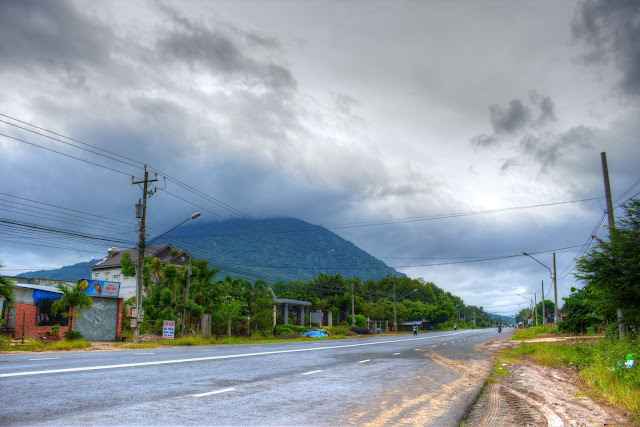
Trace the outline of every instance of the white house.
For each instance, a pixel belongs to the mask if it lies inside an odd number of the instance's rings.
[[[120,282],[120,292],[119,296],[125,300],[135,295],[137,281],[135,277],[129,277],[122,274],[121,262],[122,256],[127,252],[130,256],[131,262],[137,266],[138,253],[138,249],[134,248],[121,251],[116,247],[112,247],[108,249],[108,255],[100,261],[90,266],[91,272],[91,279],[98,280]],[[164,265],[168,264],[172,264],[180,266],[188,264],[190,259],[193,259],[187,251],[178,249],[179,253],[177,256],[173,256],[169,253],[175,249],[169,244],[163,244],[161,245],[155,245],[145,248],[145,257],[150,256],[160,259]]]

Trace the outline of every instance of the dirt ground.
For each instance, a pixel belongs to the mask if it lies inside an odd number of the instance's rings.
[[[598,402],[585,395],[586,388],[576,372],[572,370],[541,366],[534,363],[524,362],[503,365],[511,374],[497,383],[488,384],[465,422],[469,426],[591,426],[600,425],[639,426],[631,414],[602,402]],[[507,340],[501,340],[485,343],[481,351],[497,354],[501,349],[517,346],[518,342]]]

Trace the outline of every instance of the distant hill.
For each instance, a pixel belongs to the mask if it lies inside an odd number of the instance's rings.
[[[306,280],[316,277],[318,273],[323,272],[329,275],[341,274],[344,278],[357,277],[364,281],[368,279],[377,280],[388,274],[404,278],[404,274],[400,273],[343,238],[324,228],[291,217],[263,220],[245,220],[210,222],[191,221],[152,244],[171,243],[175,248],[185,249],[196,258],[209,260],[211,266],[221,268],[218,278],[228,275],[245,278],[251,280],[264,279],[268,282]],[[48,278],[64,280],[75,280],[80,277],[90,277],[88,266],[98,261],[93,260],[54,270],[46,270],[24,273],[19,276]]]
[[[43,278],[61,280],[77,280],[81,278],[91,278],[91,273],[89,267],[91,265],[98,261],[98,258],[87,262],[82,262],[68,266],[64,266],[58,269],[32,271],[20,274],[16,277]]]

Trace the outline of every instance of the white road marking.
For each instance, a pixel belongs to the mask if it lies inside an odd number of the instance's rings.
[[[152,352],[141,352],[137,353],[133,353],[136,355],[146,355],[155,354]]]
[[[43,358],[31,359],[28,360],[32,361],[49,360],[56,360],[61,358],[59,357],[49,357],[47,358]]]
[[[437,345],[433,345],[432,348],[437,347]]]
[[[259,346],[251,346],[253,347],[248,347],[251,348],[263,348]]]
[[[324,370],[316,370],[314,371],[307,372],[300,374],[303,375],[309,375],[321,372]]]
[[[234,391],[236,390],[234,388],[230,388],[228,389],[218,390],[204,393],[198,394],[193,395],[193,397],[201,397],[218,394]]]
[[[420,350],[422,349],[419,348],[415,349],[415,351],[422,351]]]
[[[366,360],[359,361],[359,363],[365,363],[370,362],[370,359],[366,359]]]
[[[402,353],[393,353],[394,357],[395,355],[399,355]]]
[[[73,372],[124,368],[141,366],[162,365],[167,364],[186,363],[215,360],[230,359],[268,355],[327,350],[347,348],[368,346],[412,341],[425,340],[451,335],[452,334],[446,334],[442,335],[438,335],[415,338],[410,338],[395,340],[378,341],[363,343],[338,345],[298,349],[269,351],[220,356],[213,356],[194,358],[157,361],[141,362],[121,364],[80,367],[37,371],[29,371],[9,373],[0,373],[0,378],[4,378],[20,376]]]

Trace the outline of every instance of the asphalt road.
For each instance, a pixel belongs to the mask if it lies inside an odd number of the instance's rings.
[[[478,345],[496,338],[507,338],[509,330],[499,335],[495,329],[422,333],[418,335],[375,336],[356,339],[226,346],[188,347],[143,350],[6,354],[0,355],[0,425],[306,425],[387,424],[456,425],[476,398],[491,367],[488,355],[478,350]]]

